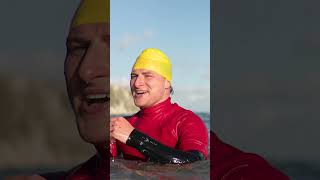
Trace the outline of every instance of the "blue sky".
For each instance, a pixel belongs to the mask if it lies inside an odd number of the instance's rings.
[[[210,106],[210,9],[210,0],[203,0],[199,1],[189,0],[178,0],[174,1],[164,0],[137,0],[139,1],[125,0],[119,1],[115,0],[111,0],[111,73],[111,82],[114,84],[128,85],[131,68],[136,58],[143,49],[150,47],[160,48],[170,58],[173,65],[173,79],[172,83],[176,93],[173,96],[173,100],[186,108],[196,111],[204,111],[209,112]]]

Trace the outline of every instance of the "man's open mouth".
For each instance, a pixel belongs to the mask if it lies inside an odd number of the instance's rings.
[[[143,95],[147,93],[147,91],[135,91],[135,96],[139,96],[138,97]]]
[[[108,94],[93,94],[85,96],[85,98],[86,100],[89,105],[95,103],[105,103],[111,100],[110,99],[110,98]]]

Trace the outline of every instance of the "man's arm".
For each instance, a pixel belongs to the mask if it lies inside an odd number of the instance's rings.
[[[182,141],[186,141],[186,145],[179,144],[179,150],[166,146],[154,139],[145,134],[138,131],[125,119],[121,117],[117,118],[112,118],[110,126],[110,136],[120,141],[121,142],[133,147],[143,154],[145,157],[151,161],[163,163],[175,163],[180,164],[193,162],[199,160],[203,160],[207,156],[203,152],[199,150],[198,146],[189,146],[190,141],[187,139]],[[184,135],[178,138],[184,139]],[[205,130],[204,133],[208,133]],[[195,142],[192,142],[193,145]]]
[[[182,151],[174,149],[164,145],[152,138],[134,129],[130,134],[128,140],[127,138],[126,144],[135,148],[140,152],[149,160],[154,162],[180,164],[189,163],[200,160],[204,160],[205,158],[203,154],[196,150],[188,151]]]

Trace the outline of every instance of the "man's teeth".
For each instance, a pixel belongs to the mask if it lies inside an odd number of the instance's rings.
[[[100,99],[108,97],[107,96],[107,94],[97,94],[95,95],[87,95],[86,98],[90,100],[95,99]]]

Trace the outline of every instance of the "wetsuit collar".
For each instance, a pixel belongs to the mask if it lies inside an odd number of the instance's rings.
[[[155,105],[150,107],[141,109],[139,113],[140,116],[156,113],[161,112],[166,112],[163,110],[170,108],[172,104],[171,103],[171,97],[167,98],[166,100]]]

